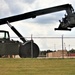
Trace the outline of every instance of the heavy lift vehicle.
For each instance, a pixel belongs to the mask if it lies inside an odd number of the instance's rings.
[[[38,16],[43,15],[56,12],[60,11],[65,10],[67,14],[66,14],[64,18],[61,19],[63,20],[59,20],[60,23],[58,28],[55,28],[55,30],[71,30],[71,28],[75,27],[75,15],[74,10],[71,4],[63,4],[65,5],[61,5],[53,7],[42,9],[34,11],[29,12],[22,14],[17,15],[4,18],[0,19],[0,25],[5,24],[7,24],[16,34],[23,42],[24,43],[22,43],[18,41],[10,40],[9,32],[7,31],[1,30],[0,33],[0,55],[1,57],[5,55],[5,56],[8,55],[18,55],[22,58],[31,57],[38,57],[40,49],[39,48],[37,44],[33,42],[35,41],[32,40],[25,40],[25,38],[16,30],[17,29],[13,27],[15,26],[13,26],[9,23],[13,22],[25,19],[33,18],[37,18],[35,17]]]

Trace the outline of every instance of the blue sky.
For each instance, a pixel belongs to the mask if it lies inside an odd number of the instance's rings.
[[[31,19],[23,20],[11,23],[14,27],[16,27],[17,30],[25,37],[30,37],[32,33],[33,37],[48,37],[53,36],[58,37],[56,36],[61,37],[62,33],[64,36],[68,36],[72,37],[70,36],[75,36],[75,28],[72,29],[72,31],[54,31],[54,28],[57,28],[59,25],[59,20],[61,20],[63,16],[67,13],[64,11],[60,11],[62,12],[57,12],[48,14],[41,16],[38,17],[34,19]],[[21,14],[27,12],[36,10],[45,8],[52,7],[60,5],[70,3],[68,4],[72,4],[72,5],[75,9],[75,0],[0,0],[0,18],[3,18],[15,15]],[[48,42],[48,45],[44,43],[48,41],[49,40],[41,40],[41,43],[39,43],[40,39],[39,41],[35,39],[34,40],[35,42],[39,44],[41,48],[50,48],[51,40],[49,44]],[[11,37],[17,37],[13,31],[5,24],[5,25],[0,26],[0,29],[3,30],[8,30],[10,33]],[[55,43],[54,42],[52,46],[54,46]]]

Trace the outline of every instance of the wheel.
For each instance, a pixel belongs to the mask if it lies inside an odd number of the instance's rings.
[[[26,42],[22,45],[20,46],[19,55],[21,58],[30,58],[32,54],[32,57],[36,58],[37,56],[38,58],[39,53],[39,49],[38,45],[33,42],[29,41]],[[31,43],[32,43],[32,44],[31,45]],[[31,52],[31,50],[32,50],[32,51]]]

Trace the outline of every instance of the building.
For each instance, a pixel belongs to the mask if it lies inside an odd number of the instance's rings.
[[[46,53],[46,57],[53,58],[58,58],[67,57],[68,55],[67,50],[59,50],[55,52],[52,52]]]

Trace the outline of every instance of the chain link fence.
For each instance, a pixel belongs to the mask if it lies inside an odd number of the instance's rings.
[[[75,49],[75,37],[66,37],[62,36],[60,37],[23,37],[27,40],[29,40],[33,39],[33,40],[39,47],[40,48],[40,52],[43,51],[47,51],[51,50],[53,52],[47,52],[45,56],[43,57],[52,58],[74,58],[75,57],[75,53],[71,53],[68,51],[73,50]],[[19,38],[11,37],[11,39],[19,40]]]

